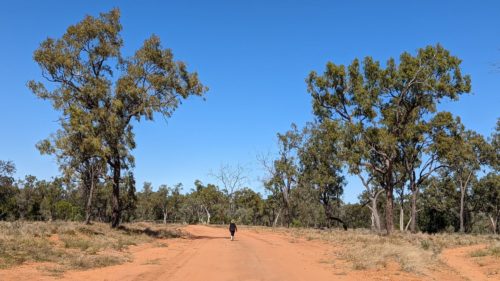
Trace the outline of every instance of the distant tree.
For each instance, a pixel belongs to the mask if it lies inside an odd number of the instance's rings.
[[[168,205],[170,208],[170,218],[171,216],[173,222],[177,222],[177,218],[181,217],[181,208],[184,200],[184,196],[181,194],[182,184],[178,183],[180,184],[175,185],[170,191],[171,194],[168,201]]]
[[[167,223],[167,219],[171,210],[173,210],[174,205],[178,206],[175,201],[178,198],[173,198],[174,196],[178,197],[180,188],[183,185],[179,183],[172,188],[165,185],[160,185],[156,194],[156,201],[157,207],[161,210],[163,222],[165,224]]]
[[[41,214],[45,220],[51,221],[56,218],[57,214],[56,213],[56,206],[57,202],[63,199],[64,192],[63,185],[63,180],[59,178],[56,178],[52,181],[41,181],[37,183],[37,187],[38,191],[41,195],[41,200],[40,204]]]
[[[500,174],[494,172],[490,172],[485,176],[478,181],[473,187],[474,199],[478,201],[479,210],[485,213],[490,221],[491,225],[492,232],[495,234],[500,233],[499,229],[500,213]]]
[[[343,207],[345,214],[344,216],[347,224],[351,227],[355,229],[356,228],[370,228],[370,222],[369,218],[371,213],[370,213],[369,209],[365,208],[362,204],[356,203],[352,204],[347,204],[343,206]]]
[[[371,225],[371,229],[379,233],[381,232],[381,224],[379,212],[379,196],[383,193],[384,189],[380,187],[374,181],[375,176],[371,175],[366,176],[360,173],[357,174],[357,175],[365,189],[363,193],[360,195],[360,199],[362,199],[362,206],[368,206],[370,211]]]
[[[56,203],[55,207],[57,216],[58,219],[63,220],[73,220],[76,218],[77,212],[77,208],[72,204],[66,200],[61,200]]]
[[[317,194],[317,202],[322,203],[326,218],[329,220],[329,225],[334,221],[340,222],[346,230],[347,224],[343,221],[335,210],[339,210],[342,203],[341,198],[344,191],[345,181],[342,171],[342,152],[340,130],[336,122],[330,121],[326,121],[319,124],[311,124],[305,128],[303,133],[304,143],[299,149],[300,167],[300,175],[299,177],[300,185],[316,190]]]
[[[256,192],[249,188],[244,188],[235,192],[234,197],[235,197],[235,201],[236,215],[240,223],[248,225],[256,225],[261,219],[263,211],[264,203],[262,198],[260,194]]]
[[[492,135],[491,138],[491,151],[488,156],[489,156],[488,159],[489,165],[493,171],[497,172],[495,173],[500,173],[500,118],[498,118],[497,121],[495,130]]]
[[[424,120],[423,116],[414,120],[413,123],[409,123],[405,132],[408,135],[400,141],[399,145],[401,152],[402,168],[405,172],[408,179],[408,188],[411,193],[411,201],[410,218],[409,222],[411,232],[415,233],[417,224],[417,207],[420,190],[426,181],[444,166],[438,162],[437,150],[433,140],[433,132],[434,126],[439,126],[439,114],[435,118],[430,120]],[[405,186],[401,187],[404,191]],[[402,217],[400,222],[402,226]]]
[[[204,186],[200,180],[195,181],[195,186],[194,195],[198,203],[201,210],[206,214],[206,218],[205,223],[210,224],[212,217],[223,201],[223,195],[221,191],[219,191],[218,187],[212,184],[205,185]],[[200,220],[201,222],[201,215]]]
[[[16,204],[15,197],[18,192],[18,190],[14,183],[14,179],[13,176],[16,170],[15,164],[11,161],[0,160],[0,220],[3,220],[7,218],[14,218],[16,215]]]
[[[78,24],[70,26],[60,39],[47,38],[34,53],[34,59],[42,69],[42,74],[51,84],[50,91],[43,83],[32,81],[28,83],[29,88],[38,96],[52,101],[54,108],[61,111],[63,116],[60,121],[63,128],[72,127],[72,131],[81,132],[90,142],[108,166],[112,179],[112,206],[111,227],[119,226],[121,212],[120,195],[121,171],[134,163],[130,151],[135,148],[132,120],[152,120],[155,112],[169,118],[182,100],[192,95],[202,95],[207,89],[198,81],[197,74],[188,72],[185,63],[174,61],[172,51],[161,47],[160,40],[157,36],[151,36],[132,57],[126,58],[121,55],[122,40],[120,33],[122,27],[119,20],[120,16],[118,8],[97,17],[88,16]]]
[[[301,139],[301,135],[296,126],[293,123],[292,129],[284,134],[278,134],[278,144],[279,148],[278,157],[271,165],[264,163],[267,168],[269,175],[269,179],[264,184],[265,188],[275,196],[281,199],[280,201],[281,208],[277,216],[277,218],[283,209],[287,226],[290,226],[292,218],[291,190],[297,186],[299,173],[298,168],[298,161],[297,150],[300,146]]]
[[[228,165],[221,165],[217,171],[210,172],[210,175],[217,180],[223,191],[229,199],[229,211],[228,213],[229,217],[235,216],[235,193],[242,188],[248,182],[247,171],[241,164],[238,164],[234,166]]]
[[[136,214],[135,214],[137,207],[137,202],[138,200],[136,192],[136,183],[135,178],[133,173],[129,171],[127,175],[124,177],[122,185],[123,190],[122,194],[124,195],[122,201],[122,216],[124,221],[130,221],[136,218]]]
[[[16,171],[16,169],[15,165],[12,161],[8,161],[0,160],[0,185],[2,186],[9,185],[13,184],[14,181],[13,176]]]
[[[20,181],[19,187],[19,192],[16,196],[17,209],[19,213],[19,219],[24,220],[29,219],[34,220],[39,219],[40,201],[39,194],[37,194],[37,179],[35,176],[27,175],[24,180]]]
[[[357,58],[347,67],[329,62],[323,75],[319,75],[313,71],[307,79],[308,90],[313,99],[313,110],[319,121],[328,120],[337,120],[343,129],[346,159],[351,173],[361,173],[373,175],[386,194],[385,222],[388,235],[393,231],[393,193],[395,186],[406,180],[406,175],[401,166],[401,152],[398,145],[413,134],[407,132],[417,120],[435,112],[437,103],[447,97],[455,100],[460,94],[470,92],[470,77],[461,75],[460,60],[439,45],[419,49],[416,57],[404,52],[399,59],[399,64],[392,58],[388,60],[384,68],[370,57],[365,58],[361,67]]]
[[[143,220],[155,220],[155,211],[156,203],[157,199],[154,191],[151,182],[144,182],[143,186],[142,191],[137,194],[138,203],[137,210],[139,218]]]
[[[421,200],[419,204],[419,208],[420,214],[418,218],[418,225],[421,230],[430,233],[435,233],[450,230],[454,231],[459,229],[459,219],[458,219],[460,212],[459,208],[460,198],[460,193],[457,193],[456,189],[456,185],[452,177],[446,171],[442,171],[436,176],[432,177],[423,185],[421,195]]]
[[[459,216],[460,222],[460,232],[465,232],[465,216],[466,198],[472,182],[475,177],[477,172],[485,162],[486,157],[484,152],[487,148],[487,144],[483,137],[475,132],[470,130],[466,130],[459,117],[455,118],[450,113],[444,112],[436,115],[436,125],[434,135],[434,141],[440,162],[444,164],[449,171],[456,183],[460,196],[460,212]]]

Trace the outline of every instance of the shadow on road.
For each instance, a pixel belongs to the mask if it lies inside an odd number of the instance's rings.
[[[172,230],[168,230],[162,229],[154,230],[148,227],[144,228],[132,228],[121,225],[117,229],[124,232],[128,234],[143,234],[156,238],[177,238],[182,237],[182,233],[178,231]]]
[[[213,236],[197,235],[191,235],[193,234],[189,235],[189,239],[195,240],[202,239],[211,239],[209,240],[216,239],[225,239],[229,240],[231,239],[227,236]]]

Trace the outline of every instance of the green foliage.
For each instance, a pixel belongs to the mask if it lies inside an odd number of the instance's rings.
[[[70,202],[63,200],[59,201],[55,204],[55,210],[57,218],[63,220],[73,220],[77,217],[78,211],[78,209],[73,205]]]
[[[322,75],[312,71],[306,80],[316,119],[301,129],[294,125],[286,133],[278,133],[278,152],[275,159],[263,161],[269,175],[264,181],[266,197],[243,185],[243,170],[239,165],[235,170],[222,166],[220,173],[214,175],[221,187],[196,181],[192,190],[183,194],[181,184],[174,186],[161,185],[156,188],[146,181],[138,193],[133,173],[135,140],[132,121],[151,120],[159,114],[169,118],[186,97],[203,95],[208,89],[198,80],[197,73],[188,71],[184,62],[174,60],[172,50],[163,48],[159,38],[154,35],[144,41],[141,47],[129,56],[121,54],[123,43],[119,10],[115,9],[95,17],[87,16],[80,22],[69,27],[59,39],[47,38],[33,54],[47,83],[29,81],[28,86],[36,96],[51,101],[54,108],[60,112],[60,129],[36,145],[41,153],[55,156],[62,173],[61,177],[47,181],[28,176],[21,180],[14,181],[15,165],[8,161],[0,161],[0,220],[83,220],[89,224],[91,218],[116,226],[120,223],[139,220],[192,223],[226,223],[233,218],[242,224],[281,225],[300,227],[371,227],[379,232],[382,225],[391,234],[394,222],[394,190],[398,197],[401,230],[406,222],[412,231],[421,230],[433,233],[445,231],[498,232],[500,215],[500,182],[498,176],[500,164],[500,118],[490,140],[467,128],[449,112],[437,112],[437,105],[444,100],[457,100],[459,96],[471,92],[471,81],[469,75],[462,75],[461,60],[439,45],[419,49],[416,54],[402,53],[397,60],[391,58],[384,64],[367,57],[362,60],[356,59],[348,66],[328,62]],[[342,199],[346,182],[345,172],[359,176],[365,188],[359,203],[345,204]],[[378,210],[383,204],[385,221],[380,223]],[[85,241],[67,247],[86,248]],[[479,170],[484,170],[484,176],[478,180]],[[410,212],[409,222],[404,216]]]
[[[407,143],[409,138],[414,138],[420,136],[414,132],[420,128],[418,121],[436,111],[436,105],[444,98],[457,99],[460,94],[470,92],[470,77],[461,75],[460,65],[461,61],[439,45],[419,49],[415,57],[408,53],[401,54],[398,65],[391,57],[384,68],[370,57],[366,57],[361,64],[357,58],[347,67],[329,62],[322,76],[313,71],[306,80],[309,92],[313,99],[313,110],[319,121],[334,120],[342,127],[343,155],[350,173],[357,174],[363,173],[373,176],[386,193],[386,231],[391,234],[393,223],[393,190],[399,184],[406,181],[407,173],[403,168],[402,144]],[[414,161],[421,161],[416,157]]]
[[[80,22],[69,27],[60,39],[47,38],[34,53],[34,60],[40,65],[44,77],[51,83],[51,87],[47,87],[41,82],[29,81],[28,86],[38,97],[52,101],[53,107],[61,112],[60,122],[62,129],[51,140],[42,142],[39,147],[42,152],[56,154],[69,174],[73,174],[75,168],[85,176],[89,170],[89,166],[98,167],[97,177],[105,172],[104,165],[108,167],[113,180],[112,215],[112,226],[116,227],[120,221],[121,210],[120,197],[121,170],[133,166],[134,162],[130,151],[135,148],[132,120],[153,120],[155,111],[169,118],[182,100],[192,95],[201,95],[208,89],[198,81],[197,73],[190,73],[183,62],[175,61],[171,50],[162,48],[159,37],[153,35],[130,57],[124,57],[121,53],[123,41],[120,35],[121,29],[119,9],[115,9],[107,13],[103,13],[96,17],[88,16]],[[89,183],[95,182],[93,174]]]

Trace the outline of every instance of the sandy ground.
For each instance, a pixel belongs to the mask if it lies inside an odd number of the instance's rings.
[[[236,241],[230,241],[227,230],[223,228],[200,226],[189,226],[184,229],[190,233],[192,238],[163,240],[128,248],[134,260],[125,264],[82,271],[71,271],[54,277],[54,272],[47,271],[51,264],[26,264],[22,266],[0,271],[0,280],[162,280],[178,281],[191,280],[217,281],[232,280],[312,280],[316,281],[327,280],[471,280],[500,280],[500,276],[494,272],[499,268],[496,259],[482,266],[466,255],[480,246],[451,249],[443,252],[442,259],[449,267],[437,272],[423,276],[402,272],[396,264],[392,264],[381,270],[354,270],[342,261],[335,259],[335,246],[319,241],[309,241],[267,231],[243,229],[236,233]]]

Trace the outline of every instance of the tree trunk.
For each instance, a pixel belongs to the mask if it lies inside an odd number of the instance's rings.
[[[465,232],[465,217],[464,215],[465,203],[466,189],[468,185],[470,179],[473,173],[472,170],[467,177],[467,180],[466,178],[465,183],[461,178],[460,181],[460,189],[461,193],[460,208],[460,232],[463,233]]]
[[[489,219],[490,219],[492,225],[492,229],[494,234],[497,234],[497,224],[498,218],[493,218],[493,216],[491,215],[489,215]]]
[[[402,232],[404,232],[404,209],[402,204],[401,203],[400,208],[399,225],[401,233]]]
[[[412,192],[411,205],[410,231],[413,233],[416,233],[416,229],[417,211],[417,204],[418,190],[414,184],[413,183],[413,187],[411,187]]]
[[[167,224],[167,220],[168,212],[166,207],[163,212],[163,223],[166,224]]]
[[[374,196],[370,196],[370,200],[371,206],[368,206],[371,212],[371,215],[372,225],[371,229],[379,233],[381,232],[380,215],[379,217],[377,204],[378,200],[378,196],[381,194],[382,190],[381,190],[377,192],[376,192]]]
[[[120,201],[120,189],[121,167],[121,160],[118,156],[114,161],[113,170],[113,184],[112,189],[113,187],[112,194],[112,210],[111,227],[114,228],[118,227],[120,223],[121,210]]]
[[[344,221],[337,217],[331,216],[329,218],[330,222],[332,220],[337,221],[341,223],[342,223],[342,225],[345,231],[347,231],[348,228],[346,223]]]
[[[92,203],[94,188],[94,183],[93,176],[90,183],[90,187],[86,204],[86,208],[85,213],[86,211],[85,220],[85,224],[90,224],[91,215],[92,209]]]
[[[210,223],[211,216],[210,213],[206,207],[204,206],[205,211],[207,216],[207,219],[206,224],[209,225]]]
[[[460,206],[460,232],[463,233],[465,232],[464,217],[464,210],[465,192],[465,187],[462,185],[461,184],[460,191],[461,189]]]
[[[406,225],[404,232],[405,230],[405,232],[408,231],[409,226],[412,220],[411,216],[407,224]]]
[[[278,221],[280,216],[281,210],[282,209],[279,209],[277,214],[275,218],[273,223],[273,227],[276,227]]]
[[[387,187],[385,188],[386,192],[386,205],[385,212],[386,218],[385,216],[386,224],[386,230],[388,235],[391,235],[393,231],[393,224],[394,226],[393,219],[393,188],[391,187]]]

